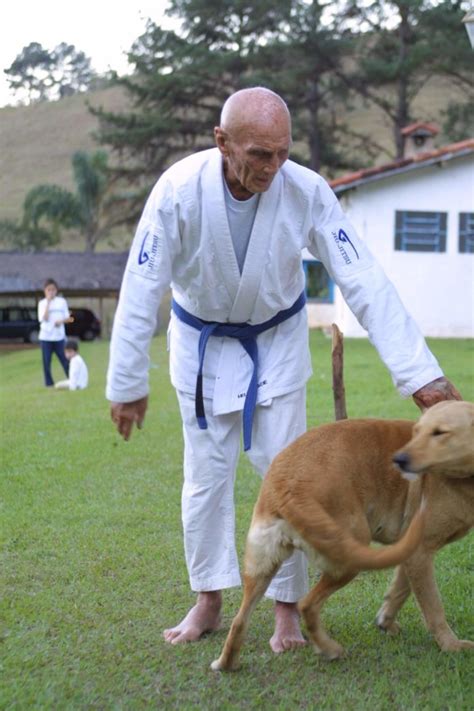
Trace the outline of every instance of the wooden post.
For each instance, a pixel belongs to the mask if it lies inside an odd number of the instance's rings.
[[[343,377],[343,335],[336,324],[332,323],[332,364],[333,386],[333,390],[335,410],[335,420],[347,419],[344,382]]]

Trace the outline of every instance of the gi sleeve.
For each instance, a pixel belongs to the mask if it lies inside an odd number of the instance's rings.
[[[394,286],[345,216],[334,194],[324,181],[314,208],[314,226],[311,243],[307,246],[312,254],[320,259],[340,289],[344,299],[361,325],[368,333],[369,338],[392,376],[392,380],[402,396],[408,397],[426,384],[443,375],[441,368],[428,347],[417,325],[404,306]]]
[[[147,202],[133,241],[123,279],[112,331],[106,391],[106,398],[115,402],[130,402],[141,398],[148,394],[149,348],[155,329],[159,305],[171,282],[173,261],[180,249],[179,221],[173,206],[171,186],[164,181],[159,181]]]

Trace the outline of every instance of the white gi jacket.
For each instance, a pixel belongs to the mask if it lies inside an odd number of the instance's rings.
[[[221,152],[216,148],[197,153],[178,162],[162,175],[148,199],[130,251],[113,328],[106,395],[110,401],[131,402],[148,394],[149,344],[154,331],[159,304],[170,284],[175,301],[197,317],[208,321],[262,323],[293,304],[305,286],[301,252],[304,247],[322,261],[389,370],[401,395],[408,396],[443,373],[426,345],[420,331],[403,306],[393,286],[346,219],[333,192],[321,176],[289,160],[285,162],[266,192],[261,194],[242,274],[240,274],[228,225],[224,197]],[[258,403],[301,387],[311,375],[306,309],[258,337],[259,361]],[[242,409],[252,369],[252,362],[238,340],[210,337],[204,361],[204,396],[212,399],[214,415]],[[178,390],[195,393],[199,332],[171,315],[169,334],[171,382]]]

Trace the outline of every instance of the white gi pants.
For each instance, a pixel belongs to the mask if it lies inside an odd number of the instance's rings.
[[[208,429],[200,430],[196,420],[194,396],[177,391],[183,424],[184,442],[184,481],[182,495],[182,519],[184,534],[185,555],[191,588],[195,592],[219,590],[240,585],[241,581],[235,543],[234,483],[241,441],[242,415],[240,411],[216,416],[212,415],[212,401],[204,400]],[[251,449],[246,453],[262,479],[275,455],[306,431],[306,389],[304,387],[296,391],[273,399],[266,404],[257,406],[254,415]],[[272,581],[266,593],[267,597],[284,602],[295,602],[306,594],[308,587],[307,562],[303,553],[297,550],[282,566]]]

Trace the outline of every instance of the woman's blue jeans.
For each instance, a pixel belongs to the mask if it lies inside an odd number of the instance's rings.
[[[55,384],[51,373],[51,361],[54,352],[61,363],[67,378],[69,374],[69,362],[66,357],[64,351],[65,340],[57,341],[45,341],[41,340],[40,342],[42,351],[42,357],[44,377],[46,386],[51,386]]]

